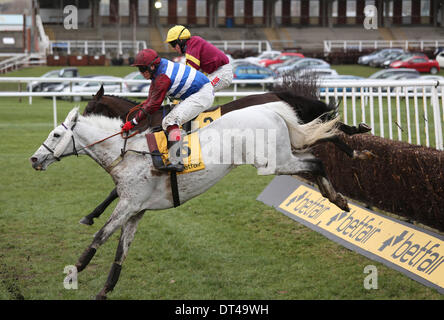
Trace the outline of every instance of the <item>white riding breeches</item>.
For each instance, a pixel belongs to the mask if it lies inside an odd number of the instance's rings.
[[[213,85],[214,87],[214,92],[219,91],[228,87],[231,85],[233,78],[233,70],[232,65],[229,63],[218,68],[217,70],[212,73],[208,75],[208,77]]]
[[[214,99],[214,89],[211,83],[208,82],[197,92],[191,95],[187,98],[182,101],[172,109],[170,113],[163,119],[162,124],[163,129],[166,130],[168,126],[175,125],[181,125],[191,120],[200,114],[200,113],[205,111],[212,107]]]

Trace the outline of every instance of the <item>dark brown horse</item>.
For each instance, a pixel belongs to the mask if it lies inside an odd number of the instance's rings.
[[[297,116],[305,122],[308,122],[322,115],[322,104],[315,95],[316,87],[314,84],[296,82],[290,85],[293,90],[290,97],[288,88],[289,84],[285,83],[279,87],[275,87],[274,91],[269,93],[252,95],[230,102],[221,106],[221,116],[229,112],[255,105],[278,101],[292,101],[292,105],[296,106],[301,105]],[[139,102],[116,96],[104,95],[104,90],[102,86],[93,98],[88,104],[84,110],[83,115],[94,114],[101,114],[108,117],[121,118],[124,123],[128,114]],[[115,188],[101,204],[94,209],[91,213],[80,220],[81,224],[91,225],[94,223],[93,219],[99,217],[112,202],[119,197]],[[166,105],[140,123],[135,129],[144,130],[148,127],[160,129],[163,117],[171,109],[171,105]],[[353,150],[337,136],[320,142],[332,142],[350,157],[356,159],[367,159],[372,156],[370,152]],[[338,128],[347,135],[366,133],[372,129],[364,123],[360,123],[358,127],[347,125],[341,122]],[[313,107],[308,111],[301,106],[309,102]],[[130,114],[129,119],[135,116],[135,112]],[[331,110],[334,110],[337,106],[331,105]],[[319,102],[319,110],[316,102]]]

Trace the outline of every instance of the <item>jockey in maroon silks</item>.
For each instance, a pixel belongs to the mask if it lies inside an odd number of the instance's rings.
[[[168,136],[168,148],[170,149],[177,142],[181,140],[181,135],[179,126],[192,119],[212,106],[214,99],[214,90],[208,78],[202,73],[190,67],[183,64],[173,62],[158,56],[157,52],[151,49],[144,49],[137,54],[135,62],[132,66],[137,66],[145,79],[152,80],[149,92],[148,99],[143,102],[140,110],[133,120],[126,122],[121,129],[126,132],[132,129],[149,114],[152,114],[160,108],[166,96],[175,99],[181,100],[163,120],[162,125]],[[170,160],[171,164],[164,166],[159,154],[158,158],[154,157],[154,164],[157,169],[168,171],[183,171],[184,167],[183,163],[173,163],[173,158],[170,151]]]
[[[228,58],[223,52],[216,47],[199,36],[192,36],[189,30],[185,26],[177,25],[169,29],[165,43],[169,43],[176,52],[180,54],[185,54],[186,64],[206,74],[214,87],[214,92],[224,89],[231,85],[233,78],[233,70]]]

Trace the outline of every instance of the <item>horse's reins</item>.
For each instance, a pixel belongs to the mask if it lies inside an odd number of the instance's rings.
[[[76,148],[75,140],[73,134],[71,137],[73,144],[73,151],[67,154],[59,156],[55,156],[55,151],[49,147],[44,143],[42,143],[42,146],[47,149],[50,153],[54,155],[54,158],[59,162],[61,158],[69,156],[74,155],[78,156],[80,151],[91,147],[95,145],[103,142],[107,140],[120,134],[124,140],[124,145],[121,156],[122,156],[126,153],[125,149],[127,140],[128,139],[141,132],[137,129],[133,134],[124,136],[124,131],[122,130],[118,132],[107,137],[92,143],[79,149]],[[126,120],[128,121],[129,116],[136,110],[140,109],[140,104],[132,108],[128,113]],[[60,124],[67,130],[73,131],[76,125],[76,122],[70,129],[63,123]]]
[[[73,155],[79,156],[79,151],[89,148],[95,145],[103,142],[120,134],[124,142],[123,148],[121,149],[121,153],[118,158],[113,161],[106,169],[108,171],[112,170],[116,165],[120,163],[124,156],[128,152],[132,152],[144,155],[152,155],[152,153],[148,151],[126,150],[127,139],[128,139],[140,133],[140,130],[136,130],[130,135],[126,134],[125,136],[123,130],[118,132],[100,140],[94,142],[90,144],[79,149],[76,148],[76,144],[75,142],[74,135],[70,135],[73,143],[73,151],[69,153],[58,156],[55,156],[55,148],[54,150],[49,147],[44,143],[41,145],[44,147],[52,154],[57,161],[61,161],[61,158]],[[127,121],[132,113],[138,110],[145,112],[138,104],[129,111],[127,115],[126,120]],[[73,131],[76,125],[76,122],[70,129],[63,123],[60,124],[67,130]]]

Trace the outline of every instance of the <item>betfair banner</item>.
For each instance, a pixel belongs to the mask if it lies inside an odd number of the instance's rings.
[[[374,212],[349,202],[350,212],[344,211],[332,204],[315,189],[290,176],[277,176],[256,199],[273,207],[299,222],[350,249],[358,252],[369,258],[383,263],[430,287],[437,289],[440,293],[444,293],[444,237],[426,230],[421,229],[415,226]]]

